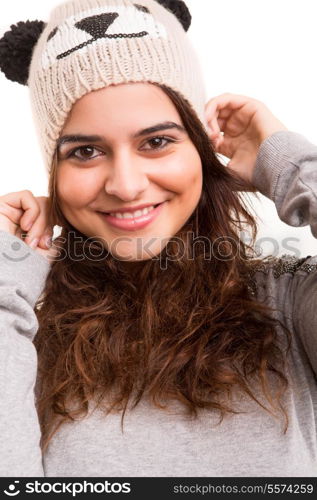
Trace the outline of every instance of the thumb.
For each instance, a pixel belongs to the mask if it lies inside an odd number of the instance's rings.
[[[52,246],[48,249],[47,250],[43,249],[38,246],[35,250],[38,253],[44,257],[51,263],[53,263],[59,256],[60,258],[60,247],[58,243],[61,243],[60,237],[59,237],[52,241]]]

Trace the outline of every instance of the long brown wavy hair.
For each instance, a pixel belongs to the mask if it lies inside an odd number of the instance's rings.
[[[35,341],[38,357],[37,407],[42,433],[41,447],[44,452],[55,433],[64,422],[86,417],[92,400],[106,415],[111,411],[122,411],[121,426],[130,399],[134,407],[145,397],[163,411],[170,399],[180,401],[186,415],[197,417],[198,409],[203,408],[219,413],[220,423],[228,413],[238,413],[229,402],[234,390],[240,390],[276,418],[275,410],[281,412],[286,420],[285,433],[288,426],[288,418],[282,404],[282,396],[289,384],[285,369],[287,353],[290,347],[291,333],[273,315],[274,310],[258,300],[250,287],[250,277],[255,265],[267,259],[258,259],[255,250],[257,224],[242,192],[256,192],[255,188],[235,176],[218,158],[208,137],[191,105],[181,95],[165,86],[159,85],[176,107],[187,131],[201,158],[203,171],[203,190],[198,206],[185,225],[156,258],[131,263],[131,273],[126,264],[112,256],[98,240],[89,242],[89,258],[86,258],[88,238],[69,223],[60,210],[56,190],[57,154],[54,159],[49,181],[50,221],[62,227],[59,245],[64,257],[53,262],[42,294],[35,307],[39,325]],[[252,242],[248,245],[240,236],[248,227]],[[270,406],[258,400],[261,392]]]

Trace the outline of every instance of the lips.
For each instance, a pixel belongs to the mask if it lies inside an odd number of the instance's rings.
[[[115,214],[119,213],[123,214],[124,213],[131,213],[135,212],[139,210],[143,210],[144,208],[148,208],[154,206],[154,209],[158,207],[159,205],[163,203],[162,201],[162,203],[142,205],[130,208],[114,210],[112,210],[108,212],[103,212],[104,214],[109,215],[112,213],[116,213]]]
[[[105,221],[115,228],[127,231],[134,231],[142,229],[148,226],[158,218],[159,214],[163,212],[165,205],[166,207],[167,202],[163,202],[146,215],[142,215],[138,217],[134,218],[119,218],[99,212]]]

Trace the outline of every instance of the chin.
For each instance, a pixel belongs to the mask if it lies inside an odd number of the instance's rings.
[[[120,245],[120,241],[116,246],[116,242],[113,242],[112,247],[110,246],[109,250],[111,254],[115,259],[123,261],[132,262],[144,262],[148,261],[152,259],[159,260],[159,256],[162,251],[166,246],[169,239],[160,239],[160,241],[151,240],[151,238],[146,238],[146,242],[142,242],[142,238],[136,238],[132,245],[126,243],[123,238]]]

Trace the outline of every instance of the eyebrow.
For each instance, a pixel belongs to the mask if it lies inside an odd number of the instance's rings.
[[[97,135],[92,135],[75,134],[71,135],[66,135],[59,138],[57,142],[57,151],[63,145],[70,143],[77,143],[88,142],[92,143],[96,142],[100,142],[104,140],[104,137]],[[181,132],[186,133],[186,129],[182,126],[176,123],[172,122],[163,122],[165,123],[160,123],[136,132],[132,137],[134,139],[153,133],[165,130],[176,129]]]

